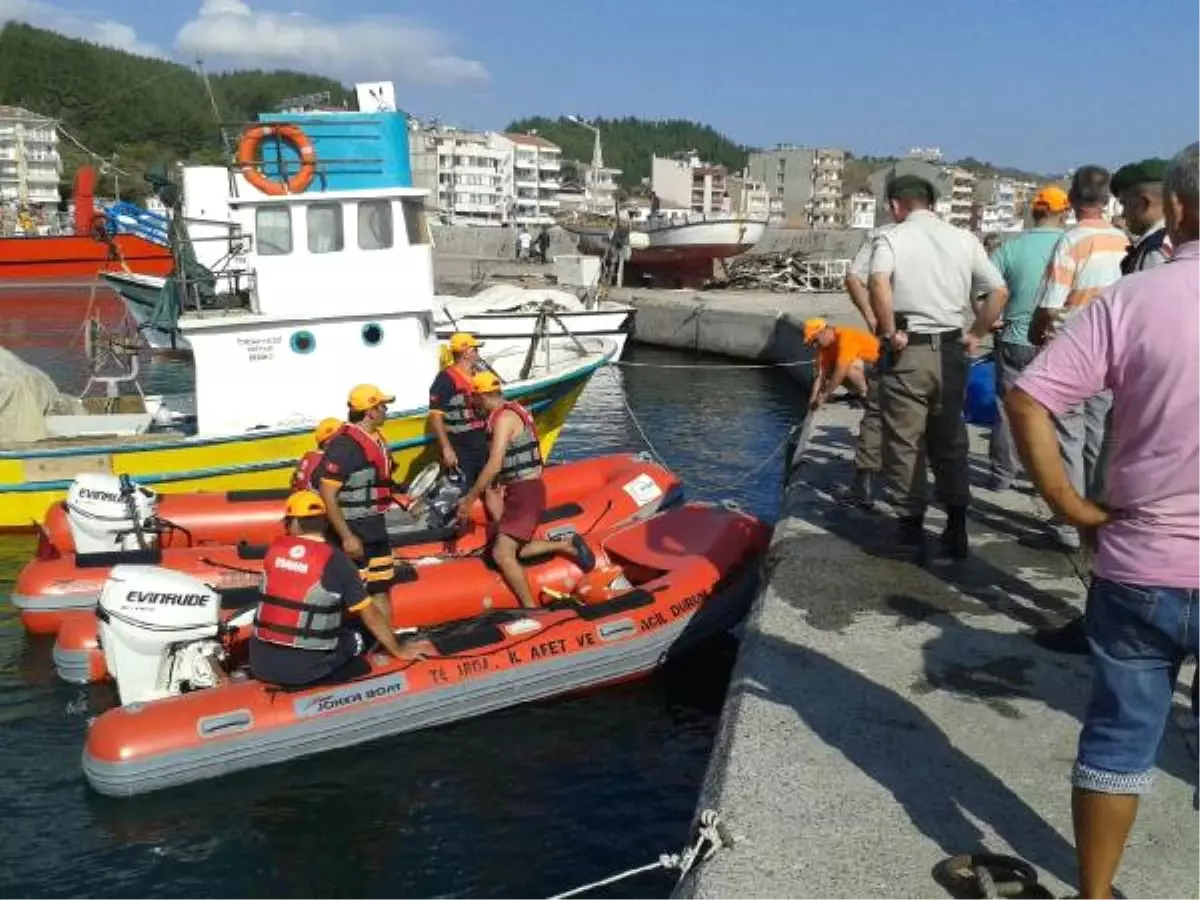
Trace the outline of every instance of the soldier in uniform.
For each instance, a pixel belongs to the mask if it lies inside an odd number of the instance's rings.
[[[941,541],[955,559],[969,555],[966,518],[969,495],[967,438],[962,416],[971,354],[996,321],[1008,297],[1004,281],[975,236],[940,219],[933,211],[937,193],[931,183],[911,174],[889,180],[886,194],[897,227],[875,238],[871,259],[869,293],[883,347],[880,387],[882,430],[882,474],[899,515],[897,548],[921,563],[925,556],[923,520],[927,505],[926,459],[933,470],[937,498],[947,509],[948,522]],[[969,329],[965,329],[973,296],[987,293]]]

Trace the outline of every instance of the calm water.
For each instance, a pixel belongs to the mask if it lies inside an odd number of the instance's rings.
[[[653,860],[662,851],[677,851],[685,840],[736,648],[728,641],[719,642],[663,677],[581,698],[538,705],[138,799],[113,802],[90,793],[78,769],[87,720],[115,701],[111,688],[82,690],[56,682],[50,657],[51,642],[26,638],[6,603],[0,611],[0,815],[5,826],[0,865],[0,895],[207,896],[543,896]],[[690,497],[733,500],[769,519],[776,510],[781,464],[777,458],[752,480],[745,478],[784,438],[798,393],[785,375],[757,370],[627,368],[599,372],[584,394],[555,451],[558,458],[645,448],[623,405],[625,398],[662,456],[686,480]],[[19,301],[0,295],[0,344],[50,370],[65,388],[78,389],[84,376],[78,349],[64,349],[88,304],[86,292]],[[614,887],[606,896],[666,896],[673,881],[658,872]],[[31,543],[0,539],[0,594],[5,594]],[[187,379],[177,364],[155,364],[142,380],[146,389],[176,387]],[[697,362],[693,356],[633,348],[630,360],[661,365]],[[115,307],[101,305],[102,315],[116,316]]]

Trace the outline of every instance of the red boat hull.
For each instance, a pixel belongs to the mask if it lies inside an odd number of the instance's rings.
[[[122,260],[129,270],[138,274],[165,276],[172,270],[173,262],[169,249],[134,235],[123,234],[112,237],[120,258],[113,258],[109,246],[87,235],[71,235],[0,238],[0,283],[43,280],[95,279],[101,271],[123,271]]]

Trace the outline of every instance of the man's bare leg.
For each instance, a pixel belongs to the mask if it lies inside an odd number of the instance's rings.
[[[534,609],[537,605],[518,557],[519,548],[518,543],[514,538],[506,534],[497,534],[492,549],[492,557],[505,580],[513,591],[522,607]]]
[[[1137,813],[1139,799],[1137,795],[1100,793],[1075,788],[1072,793],[1072,808],[1080,884],[1080,896],[1086,898],[1111,898],[1113,881]]]

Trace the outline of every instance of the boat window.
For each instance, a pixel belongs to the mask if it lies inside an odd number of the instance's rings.
[[[297,331],[291,336],[290,343],[291,349],[298,354],[306,354],[312,352],[315,348],[315,338],[311,331]]]
[[[363,250],[387,249],[393,247],[392,211],[390,201],[382,200],[380,201],[361,201],[358,205],[358,247]]]
[[[372,322],[364,326],[362,330],[362,337],[364,344],[370,347],[376,346],[382,341],[383,335],[383,328],[377,323]]]
[[[256,212],[256,242],[258,255],[263,256],[286,255],[292,253],[292,235],[290,209],[283,207],[260,207]]]
[[[409,245],[417,245],[430,243],[429,231],[424,212],[423,198],[402,199],[402,206]]]
[[[307,233],[308,251],[313,254],[321,254],[341,251],[344,247],[342,205],[335,203],[308,204],[307,213]]]

